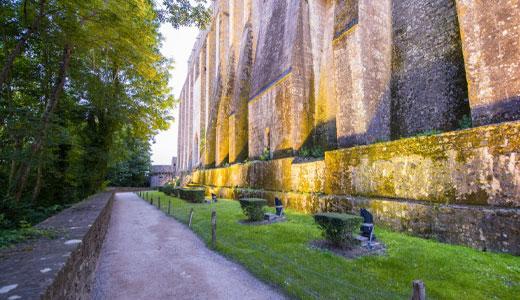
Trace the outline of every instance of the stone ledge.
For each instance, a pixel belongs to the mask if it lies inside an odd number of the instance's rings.
[[[42,238],[25,242],[14,247],[0,251],[0,288],[9,285],[18,285],[14,289],[0,296],[4,297],[19,296],[23,299],[32,299],[36,298],[49,299],[88,299],[90,292],[93,273],[109,223],[114,193],[101,193],[92,196],[37,225],[41,229],[50,229],[56,232],[56,237],[52,239]]]

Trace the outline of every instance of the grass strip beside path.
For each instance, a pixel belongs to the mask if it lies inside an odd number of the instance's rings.
[[[289,295],[299,298],[310,299],[314,298],[337,299],[353,298],[358,299],[405,299],[410,297],[412,280],[419,279],[425,282],[428,299],[513,299],[520,294],[520,258],[511,255],[483,252],[462,246],[450,245],[410,236],[376,227],[376,235],[387,245],[387,254],[383,256],[370,256],[349,260],[326,251],[317,250],[310,247],[308,242],[321,238],[321,233],[311,216],[287,209],[287,222],[258,226],[239,225],[238,221],[245,219],[238,201],[221,200],[216,204],[194,204],[157,192],[149,192],[157,206],[157,196],[161,197],[161,209],[167,214],[169,200],[172,204],[172,216],[187,224],[190,210],[194,209],[192,229],[209,245],[211,238],[210,215],[213,208],[217,211],[217,251],[245,266],[251,273],[263,280],[281,288]]]

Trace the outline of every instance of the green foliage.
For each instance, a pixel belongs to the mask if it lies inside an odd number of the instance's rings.
[[[311,155],[311,150],[307,147],[302,147],[299,152],[299,156],[302,157],[310,157]]]
[[[264,148],[263,152],[262,153],[259,158],[259,160],[263,161],[267,161],[271,159],[270,153],[270,149],[268,148]]]
[[[459,125],[459,129],[468,129],[473,127],[473,125],[472,120],[470,115],[465,114],[459,122],[458,125]]]
[[[28,223],[24,221],[21,221],[17,229],[0,229],[0,249],[8,247],[14,244],[22,242],[31,239],[42,237],[53,238],[55,234],[50,230],[44,230],[33,227]]]
[[[307,146],[302,147],[298,153],[299,156],[305,158],[320,158],[324,156],[324,151],[322,147],[318,145],[317,145],[310,147],[305,147]]]
[[[149,142],[144,140],[138,139],[128,136],[123,139],[119,139],[116,141],[122,145],[117,147],[118,151],[114,153],[110,160],[107,178],[110,182],[110,186],[131,187],[143,187],[148,185],[149,175],[151,168],[151,151]]]
[[[67,205],[62,205],[56,204],[45,206],[37,206],[31,203],[25,202],[18,202],[8,197],[2,197],[0,200],[0,222],[0,230],[5,229],[14,229],[23,224],[36,224],[44,220],[50,216],[64,209]]]
[[[312,146],[311,153],[312,157],[317,158],[324,157],[324,151],[322,147],[318,145],[317,145],[313,147]]]
[[[347,248],[352,248],[356,243],[354,233],[359,230],[363,220],[360,216],[350,214],[332,213],[319,213],[314,215],[314,219],[315,221],[323,231],[323,236],[329,241],[338,247]]]
[[[254,275],[266,282],[278,287],[291,298],[304,299],[405,299],[410,297],[412,281],[419,278],[426,283],[428,299],[516,299],[520,291],[520,286],[514,283],[520,282],[520,261],[517,256],[480,251],[475,249],[415,237],[377,227],[377,237],[387,248],[385,255],[366,256],[358,259],[346,259],[328,251],[320,250],[310,246],[310,242],[321,238],[322,232],[314,222],[313,217],[290,209],[286,210],[288,221],[264,226],[244,226],[238,222],[244,218],[238,201],[221,199],[210,206],[189,203],[172,197],[166,197],[156,191],[153,196],[161,195],[162,211],[167,212],[169,200],[171,202],[173,217],[184,223],[188,222],[190,209],[194,210],[192,228],[209,246],[211,239],[210,222],[211,211],[215,210],[217,214],[217,251],[244,266]],[[274,208],[267,209],[274,214]]]
[[[168,195],[173,196],[177,196],[177,191],[175,187],[176,186],[170,183],[168,183],[161,187],[159,187],[159,191],[160,191]]]
[[[37,220],[56,204],[63,205],[77,201],[109,185],[124,186],[142,186],[146,184],[149,168],[149,142],[158,131],[167,128],[171,120],[170,111],[176,103],[170,93],[168,81],[171,64],[159,51],[161,40],[159,29],[160,21],[170,21],[175,26],[196,24],[202,26],[208,20],[209,14],[202,1],[164,0],[164,11],[155,6],[155,2],[146,0],[94,0],[84,1],[74,0],[54,1],[38,0],[30,1],[8,0],[0,3],[0,136],[0,198],[3,216],[2,227],[16,227],[20,220]]]
[[[205,199],[205,193],[204,189],[196,188],[179,188],[178,191],[179,197],[184,200],[194,203],[203,203]]]
[[[162,13],[161,15],[163,19],[171,23],[174,28],[178,28],[181,26],[197,26],[200,28],[204,28],[209,21],[211,16],[210,11],[205,7],[207,0],[163,0],[163,4],[166,9]]]
[[[264,206],[266,206],[268,202],[264,199],[256,198],[244,198],[239,200],[239,202],[243,211],[243,213],[247,216],[249,221],[262,221],[264,218]]]

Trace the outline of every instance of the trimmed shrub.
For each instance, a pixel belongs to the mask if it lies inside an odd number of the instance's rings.
[[[267,204],[267,200],[258,198],[242,198],[244,199],[239,199],[240,204],[243,211],[250,221],[260,221],[264,219],[264,208]]]
[[[178,191],[179,197],[184,200],[194,203],[203,203],[205,198],[205,191],[204,189],[186,188],[179,188]]]
[[[359,229],[363,221],[361,217],[356,215],[339,213],[319,213],[314,215],[315,221],[323,231],[323,236],[329,241],[336,246],[344,248],[351,248],[356,245],[357,241],[354,236],[354,232]]]
[[[165,184],[164,186],[160,188],[160,191],[168,195],[172,195],[174,188],[174,186],[170,184]]]

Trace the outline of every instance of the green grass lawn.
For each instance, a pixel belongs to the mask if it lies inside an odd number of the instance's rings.
[[[172,204],[173,216],[182,222],[187,223],[190,208],[194,209],[192,228],[208,245],[211,237],[210,224],[210,214],[213,207],[217,213],[217,251],[245,266],[248,270],[259,278],[285,291],[289,295],[299,298],[348,299],[406,299],[410,297],[412,281],[416,279],[424,280],[428,299],[520,299],[520,257],[502,254],[480,252],[466,247],[444,244],[382,229],[376,227],[376,236],[387,245],[387,254],[383,256],[372,256],[349,260],[326,251],[317,250],[309,247],[309,241],[320,239],[321,235],[311,216],[287,210],[288,222],[257,226],[242,225],[237,222],[245,218],[237,201],[221,200],[216,204],[191,204],[158,192],[149,192],[156,199],[160,195],[162,210],[167,212],[169,200]]]

